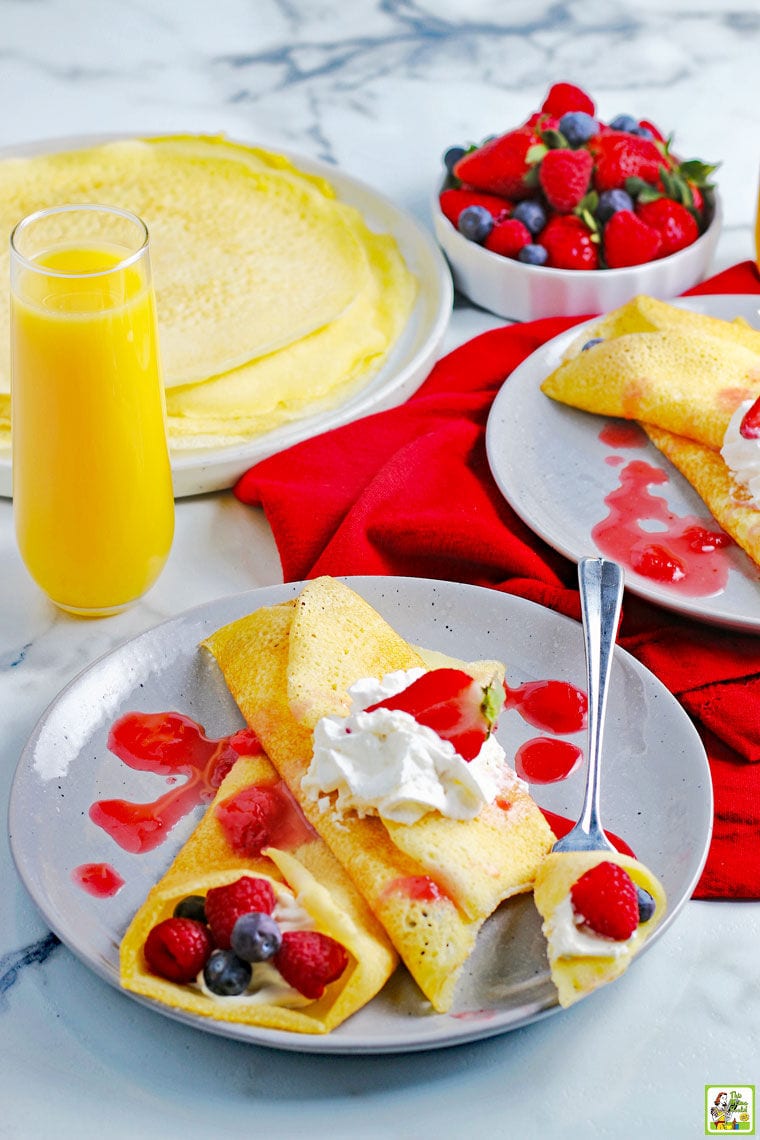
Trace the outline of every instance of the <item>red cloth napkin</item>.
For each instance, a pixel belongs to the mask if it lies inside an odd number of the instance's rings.
[[[520,521],[502,497],[491,476],[485,453],[485,424],[494,397],[513,369],[538,347],[582,318],[551,318],[485,332],[439,361],[422,387],[405,404],[315,437],[256,465],[242,476],[234,490],[240,501],[264,508],[278,546],[285,581],[356,574],[418,576],[478,584],[524,597],[579,619],[576,566],[549,548]],[[714,833],[707,864],[695,895],[702,898],[760,898],[760,763],[760,684],[760,637],[742,635],[684,619],[627,594],[619,641],[671,689],[698,726],[709,757],[716,799]],[[704,282],[693,293],[760,293],[760,278],[754,265],[747,261]]]

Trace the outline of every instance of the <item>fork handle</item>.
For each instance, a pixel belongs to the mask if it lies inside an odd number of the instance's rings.
[[[585,641],[588,702],[588,745],[586,794],[579,826],[586,834],[603,836],[600,821],[600,785],[599,770],[608,687],[614,646],[619,622],[623,592],[623,571],[617,563],[601,558],[584,558],[579,563],[578,572]]]

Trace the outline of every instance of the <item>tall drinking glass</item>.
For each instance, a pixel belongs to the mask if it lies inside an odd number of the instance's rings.
[[[14,516],[20,553],[32,577],[53,602],[68,611],[88,617],[118,613],[141,597],[159,576],[170,551],[174,526],[174,510],[147,230],[142,220],[126,211],[96,204],[42,209],[19,222],[11,237],[11,404]]]

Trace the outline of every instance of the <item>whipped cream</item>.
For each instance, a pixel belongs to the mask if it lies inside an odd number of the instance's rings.
[[[360,681],[349,689],[353,707],[348,717],[330,716],[321,719],[315,728],[313,761],[302,779],[302,789],[326,811],[353,812],[360,816],[375,815],[392,822],[412,825],[429,812],[436,811],[449,818],[466,821],[475,817],[486,803],[491,802],[510,779],[504,751],[492,734],[487,738],[477,757],[467,763],[449,742],[402,710],[376,709],[367,713],[366,707],[403,690],[425,670],[416,669],[389,674],[379,682],[373,678]]]
[[[752,499],[752,505],[760,509],[760,438],[744,438],[739,431],[743,417],[754,401],[750,399],[742,403],[735,411],[728,425],[721,450],[721,455],[736,481],[747,489]]]
[[[241,995],[227,996],[213,993],[206,985],[202,970],[197,976],[195,986],[209,999],[227,1006],[233,1002],[258,1005],[269,1004],[290,1008],[298,1008],[311,1004],[312,1000],[287,983],[273,964],[268,961],[252,963],[252,975],[248,987]],[[273,916],[282,931],[311,930],[315,929],[315,922],[293,893],[276,880],[269,880],[275,893],[275,905]]]
[[[552,959],[563,957],[621,957],[627,953],[633,935],[628,940],[614,940],[595,933],[582,925],[582,918],[574,911],[569,894],[558,905],[545,927],[545,932],[549,946],[549,952]]]

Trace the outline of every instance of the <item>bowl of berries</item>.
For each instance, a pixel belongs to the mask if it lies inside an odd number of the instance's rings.
[[[520,321],[552,316],[590,315],[614,309],[640,293],[665,299],[679,295],[707,276],[721,227],[720,201],[710,178],[717,166],[694,159],[683,160],[672,150],[672,142],[651,122],[622,113],[608,122],[602,121],[590,96],[575,85],[559,82],[551,87],[540,108],[518,127],[471,147],[452,146],[444,157],[446,172],[434,201],[433,218],[437,238],[449,262],[456,288],[473,302],[502,317]]]

